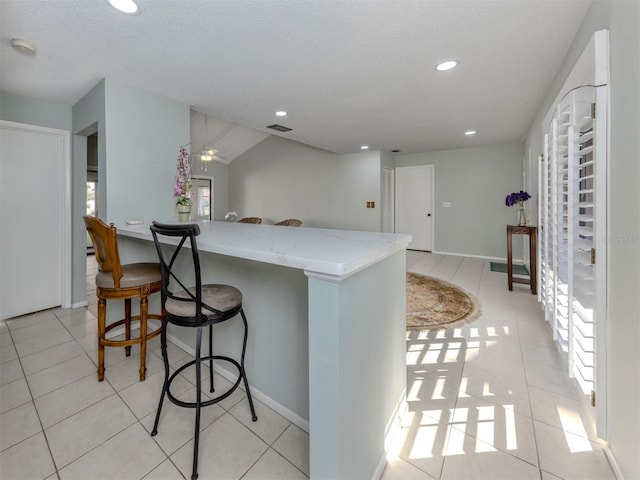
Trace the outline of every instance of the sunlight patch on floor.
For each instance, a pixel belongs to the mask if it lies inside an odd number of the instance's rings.
[[[581,418],[579,414],[573,410],[570,410],[558,405],[557,409],[569,450],[573,453],[592,451],[593,448],[589,440]]]

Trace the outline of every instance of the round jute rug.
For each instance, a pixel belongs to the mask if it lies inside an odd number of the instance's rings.
[[[406,307],[407,313],[406,317],[407,329],[426,329],[449,328],[463,324],[470,323],[481,315],[480,305],[474,297],[456,286],[436,278],[407,272],[407,303]]]

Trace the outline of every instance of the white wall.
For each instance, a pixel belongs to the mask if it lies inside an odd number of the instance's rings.
[[[637,194],[640,168],[638,153],[640,149],[640,23],[640,1],[595,1],[589,9],[564,62],[563,67],[555,79],[540,110],[529,131],[525,147],[534,157],[542,152],[541,122],[576,61],[595,32],[602,29],[609,29],[611,54],[610,71],[609,177],[608,245],[608,308],[609,342],[608,348],[607,439],[615,461],[626,479],[640,478],[640,353],[638,346],[640,341],[640,204]],[[537,177],[537,165],[534,161],[529,175]]]
[[[304,226],[373,231],[380,231],[380,153],[376,151],[347,155],[338,155],[272,135],[229,164],[229,209],[237,212],[240,217],[249,216],[263,217],[263,223],[274,223],[281,220],[294,217],[302,220]],[[366,209],[366,201],[376,201],[376,208]]]
[[[414,154],[395,155],[396,167],[420,165],[434,165],[435,175],[435,203],[433,213],[434,217],[435,239],[434,251],[497,258],[506,258],[506,225],[517,223],[517,207],[505,207],[505,196],[522,188],[522,146],[519,142]],[[523,254],[522,244],[516,240],[514,244],[514,258],[521,259]],[[443,202],[450,202],[452,207],[443,207]]]

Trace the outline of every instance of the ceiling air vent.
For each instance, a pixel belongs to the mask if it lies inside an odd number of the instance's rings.
[[[266,127],[277,131],[285,133],[290,131],[293,129],[277,124],[273,124]]]

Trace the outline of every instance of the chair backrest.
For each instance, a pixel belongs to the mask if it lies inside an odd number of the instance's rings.
[[[161,267],[162,277],[162,291],[163,301],[169,298],[185,304],[185,310],[189,310],[189,306],[195,304],[195,319],[196,325],[205,321],[207,317],[202,315],[203,305],[209,310],[221,315],[220,311],[202,302],[202,288],[200,264],[196,238],[201,233],[198,224],[164,224],[154,221],[150,227]],[[184,268],[176,265],[176,261],[180,252],[185,245],[190,248],[192,260],[191,276],[185,275]],[[161,243],[160,236],[176,238],[179,242]],[[172,315],[174,323],[180,324],[179,317]],[[192,325],[194,318],[190,321],[185,319],[185,325]]]
[[[94,246],[94,254],[101,272],[111,272],[113,277],[113,284],[115,288],[120,288],[120,280],[122,276],[122,267],[120,261],[117,240],[117,230],[114,224],[107,225],[101,219],[91,216],[83,216],[84,223]]]
[[[302,225],[302,221],[298,219],[292,218],[291,219],[287,219],[279,222],[274,225],[281,226],[287,226],[298,227]]]
[[[260,224],[262,223],[262,219],[258,217],[246,217],[237,221],[237,223],[245,223],[256,224]]]

